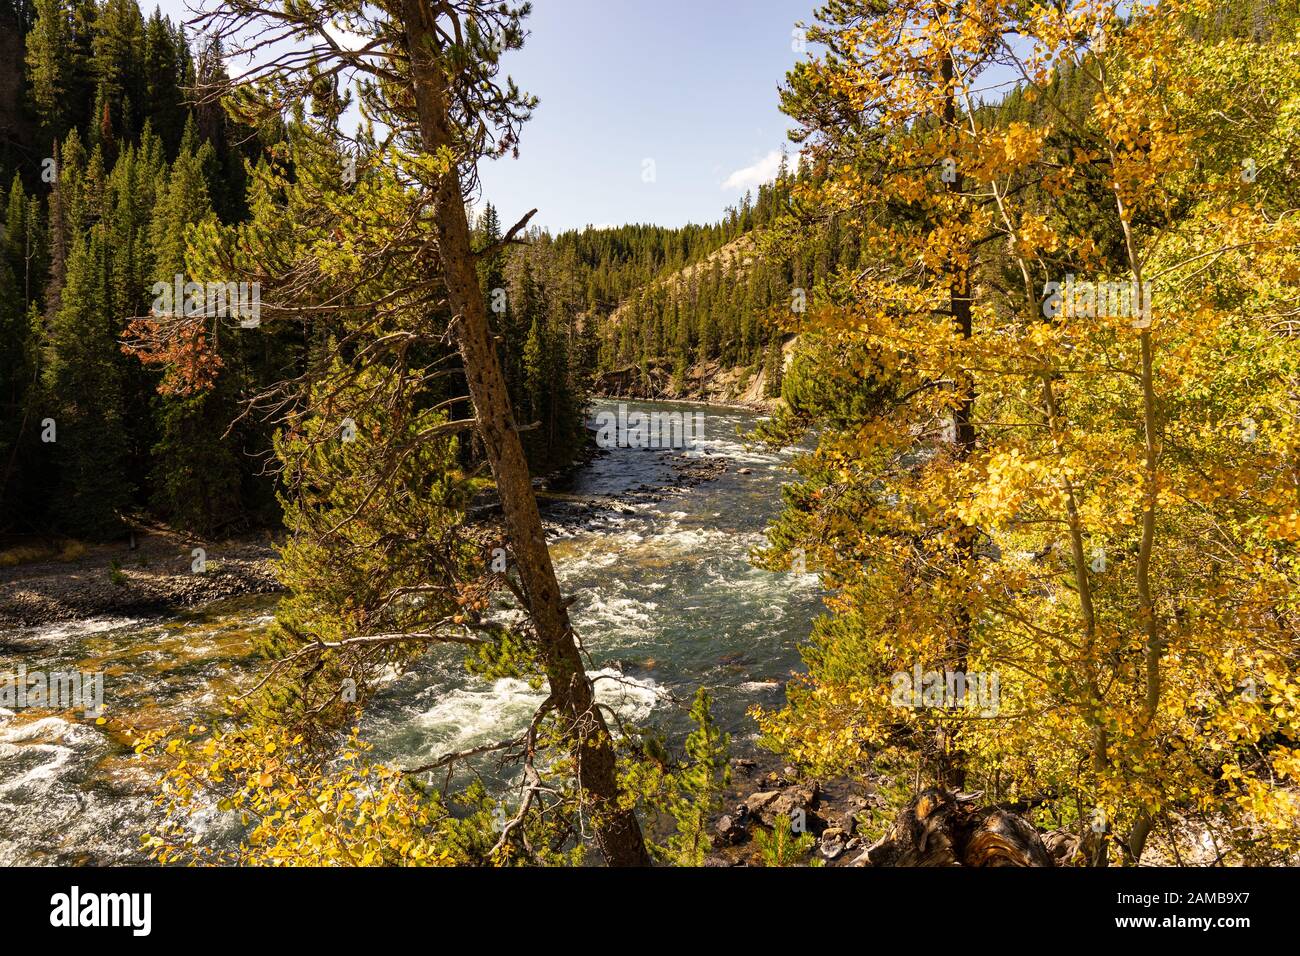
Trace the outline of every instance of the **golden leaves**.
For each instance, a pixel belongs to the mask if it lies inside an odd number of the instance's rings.
[[[1019,6],[989,2],[980,26],[959,25],[937,3],[908,5],[919,21],[907,44],[885,50],[895,14],[855,29],[853,56],[825,67],[879,109],[886,145],[875,151],[838,143],[832,167],[847,171],[821,193],[829,209],[851,208],[864,223],[864,269],[843,282],[844,295],[810,320],[806,330],[876,356],[871,371],[891,386],[887,407],[824,425],[817,450],[800,463],[809,484],[797,540],[819,559],[835,616],[818,623],[807,657],[811,675],[791,684],[787,711],[759,717],[764,732],[801,759],[828,770],[894,760],[912,772],[945,716],[897,712],[882,691],[894,669],[964,658],[1002,674],[1003,710],[996,720],[963,722],[952,730],[972,774],[1006,787],[1065,792],[1085,806],[1104,809],[1116,833],[1144,810],[1210,811],[1244,828],[1266,827],[1275,846],[1297,848],[1296,753],[1267,741],[1300,733],[1297,643],[1300,639],[1300,509],[1295,462],[1300,451],[1300,364],[1294,336],[1300,265],[1300,220],[1233,180],[1241,131],[1215,127],[1220,111],[1238,123],[1296,123],[1267,115],[1255,84],[1208,82],[1218,54],[1185,34],[1183,16],[1207,9],[1200,2],[1139,5],[1122,24],[1111,3]],[[965,71],[991,38],[1013,21],[1033,51],[1022,66],[1039,85],[1028,98],[1054,125],[964,115]],[[1104,306],[1042,320],[1039,296],[1057,268],[1089,283],[1152,281],[1159,309],[1142,329],[1107,290]],[[1063,104],[1046,71],[1064,59],[1089,72],[1086,103]],[[1146,673],[1153,660],[1161,677],[1153,709],[1148,713]],[[1106,50],[1080,48],[1099,22]],[[951,158],[961,181],[939,179],[944,158]],[[972,442],[959,440],[957,421],[968,413]],[[1278,56],[1255,47],[1241,55],[1254,63]],[[946,56],[955,70],[951,83],[936,68]],[[969,294],[969,332],[959,317]]]

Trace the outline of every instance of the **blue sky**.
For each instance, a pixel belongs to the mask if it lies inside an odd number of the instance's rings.
[[[533,222],[554,231],[580,226],[648,222],[670,226],[715,220],[748,189],[771,176],[789,124],[778,108],[777,87],[797,57],[791,35],[797,21],[810,19],[817,0],[536,0],[524,49],[507,54],[505,68],[524,89],[540,98],[540,106],[523,132],[519,159],[505,158],[482,165],[483,199],[495,203],[507,225],[535,206],[539,211]],[[161,0],[166,15],[184,18],[185,0]],[[147,13],[158,1],[142,0]]]
[[[535,205],[539,210],[536,222],[553,229],[647,221],[668,226],[712,220],[775,167],[774,153],[784,144],[788,122],[778,109],[777,86],[796,59],[791,33],[797,21],[811,18],[813,0],[538,0],[524,48],[509,55],[505,65],[522,87],[540,98],[540,106],[523,133],[519,160],[505,158],[483,166],[484,196],[498,206],[503,221],[510,222]],[[653,161],[653,182],[645,181],[646,160]]]

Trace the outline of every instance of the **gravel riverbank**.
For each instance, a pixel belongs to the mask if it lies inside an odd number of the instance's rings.
[[[198,544],[185,537],[163,531],[136,534],[135,540],[91,546],[73,560],[51,559],[0,569],[0,627],[37,626],[93,617],[134,616],[169,612],[239,595],[279,591],[273,568],[274,542],[267,537]],[[202,548],[204,562],[198,563],[194,549]]]

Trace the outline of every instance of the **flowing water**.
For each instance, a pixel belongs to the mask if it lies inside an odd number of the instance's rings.
[[[673,450],[615,448],[585,468],[551,509],[554,556],[563,591],[576,597],[570,614],[595,671],[598,697],[629,721],[657,727],[679,742],[688,725],[685,713],[697,686],[709,688],[719,724],[733,736],[733,753],[753,746],[754,724],[745,714],[752,705],[776,706],[821,602],[815,577],[755,570],[747,557],[780,504],[779,486],[792,478],[783,456],[746,448],[737,433],[755,422],[748,411],[630,402],[629,410],[704,412],[704,434],[687,456],[725,456],[730,467],[719,477],[654,502],[638,490],[675,484]],[[0,863],[143,863],[137,842],[149,823],[156,772],[109,729],[122,722],[141,730],[206,717],[230,694],[254,680],[253,640],[272,618],[275,597],[238,598],[165,620],[94,620],[14,631],[0,637],[0,677],[17,670],[105,672],[105,710],[115,719],[102,726],[78,712],[0,710]],[[446,752],[512,736],[525,724],[543,695],[518,680],[485,681],[468,676],[454,651],[439,649],[384,687],[369,709],[363,731],[379,757],[406,767],[425,763]],[[234,838],[215,818],[206,836],[214,840]]]

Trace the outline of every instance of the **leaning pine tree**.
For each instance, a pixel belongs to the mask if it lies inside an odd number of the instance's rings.
[[[278,9],[238,0],[205,17],[205,27],[236,53],[249,42],[267,51],[258,68],[218,91],[242,119],[289,118],[297,131],[279,161],[294,163],[292,174],[269,170],[252,189],[252,223],[230,231],[204,225],[191,239],[193,279],[247,278],[263,282],[262,324],[299,322],[306,327],[306,372],[259,395],[253,406],[280,415],[287,429],[279,447],[290,480],[288,512],[295,536],[283,566],[298,594],[280,616],[276,707],[292,714],[289,741],[311,738],[304,718],[341,710],[339,681],[362,697],[375,668],[441,644],[470,644],[488,672],[533,672],[548,692],[528,728],[516,737],[410,771],[446,770],[485,752],[516,759],[524,769],[521,798],[485,858],[522,854],[538,860],[588,835],[610,865],[645,865],[650,859],[629,795],[620,788],[615,743],[595,695],[552,565],[476,268],[514,240],[532,213],[489,247],[473,249],[465,209],[480,159],[512,150],[534,101],[499,76],[499,54],[522,45],[522,9],[472,2],[299,3]],[[472,429],[479,437],[500,497],[507,538],[504,566],[486,552],[475,575],[464,569],[464,547],[439,510],[459,508],[464,496],[446,472],[452,450],[427,443]],[[223,779],[231,805],[267,807],[265,788],[282,787],[290,804],[323,770],[271,739],[263,764],[249,761],[246,731],[223,735],[224,759],[183,762],[173,783],[182,795]],[[197,361],[220,317],[146,317],[133,326],[134,348],[209,377],[220,363]],[[352,141],[338,130],[347,86],[356,88],[366,112],[393,133],[380,144],[369,134]],[[398,846],[405,859],[463,861],[465,847],[447,857],[428,847],[423,829],[409,840],[363,831],[352,845]],[[508,591],[526,612],[526,624],[510,631],[484,619],[484,588]],[[454,341],[474,417],[450,422],[445,413],[463,402],[440,344]],[[308,859],[319,819],[309,810],[292,824]],[[159,836],[159,856],[179,853],[174,832]],[[388,798],[409,807],[409,791],[390,785]],[[276,825],[268,825],[260,852],[277,844]],[[223,761],[249,770],[251,777],[221,773]],[[410,810],[409,818],[433,825],[432,817]],[[172,342],[190,342],[191,351],[174,352]],[[424,546],[416,539],[438,529]]]

